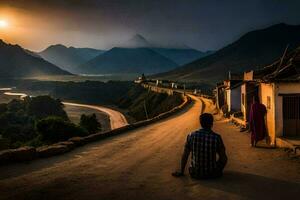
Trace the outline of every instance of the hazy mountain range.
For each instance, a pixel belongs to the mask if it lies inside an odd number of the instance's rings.
[[[59,45],[54,45],[50,46],[46,49],[41,52],[37,53],[39,55],[43,58],[65,70],[75,73],[74,69],[75,69],[80,65],[87,62],[97,56],[105,52],[106,51],[96,49],[88,48],[79,48],[69,47],[69,48],[63,45],[57,44]]]
[[[204,57],[213,53],[213,51],[202,52],[191,48],[180,49],[176,48],[159,48],[155,47],[151,49],[162,55],[172,60],[181,66],[182,65],[189,63],[193,61],[201,58]]]
[[[78,72],[83,73],[101,74],[118,73],[144,73],[149,74],[158,73],[163,71],[167,71],[175,68],[179,65],[175,63],[175,62],[161,55],[150,48],[141,47],[141,48],[117,48],[112,48],[112,49],[82,65],[78,67]]]
[[[134,36],[127,41],[125,41],[122,45],[122,42],[119,46],[119,47],[128,48],[136,48],[147,47],[151,47],[154,45],[146,39],[146,38],[139,34],[135,34]]]
[[[29,77],[35,76],[58,75],[70,75],[70,72],[65,71],[43,59],[33,54],[33,52],[28,51],[17,45],[13,45],[5,43],[4,41],[0,40],[0,77],[3,78]]]
[[[247,70],[258,68],[271,63],[282,55],[287,45],[289,52],[300,45],[300,26],[282,24],[278,24],[267,28],[250,32],[244,35],[239,39],[231,44],[215,52],[202,52],[187,47],[183,48],[161,47],[153,44],[140,35],[136,35],[131,39],[127,41],[124,47],[116,47],[106,51],[88,48],[82,48],[66,47],[62,45],[53,45],[41,52],[37,53],[24,49],[17,45],[13,45],[0,41],[0,77],[25,77],[45,75],[63,75],[70,74],[67,70],[74,73],[91,74],[136,73],[157,74],[152,76],[153,78],[214,83],[227,77],[228,71],[235,73],[241,73]],[[131,43],[131,47],[127,46]]]
[[[240,73],[249,70],[261,67],[271,63],[282,55],[287,46],[289,51],[294,49],[300,45],[300,25],[296,26],[283,24],[278,24],[273,26],[272,26],[265,29],[253,31],[244,35],[237,41],[229,45],[206,57],[200,59],[165,73],[155,75],[154,78],[177,80],[193,81],[214,83],[227,77],[228,71]]]
[[[139,34],[135,34],[132,38],[120,45],[120,47],[116,47],[106,51],[93,49],[68,47],[61,45],[53,45],[38,54],[45,59],[58,66],[73,73],[87,74],[118,73],[145,73],[150,74],[164,72],[175,68],[207,55],[207,54],[188,47],[179,49],[179,48],[162,47],[149,41]]]

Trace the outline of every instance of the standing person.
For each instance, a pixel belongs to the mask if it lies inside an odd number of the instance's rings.
[[[253,102],[250,109],[249,123],[251,134],[251,145],[252,147],[256,147],[257,142],[264,139],[266,137],[266,133],[265,116],[267,111],[265,105],[261,104],[259,101],[258,95],[253,97]]]
[[[172,173],[173,176],[178,177],[183,176],[190,152],[191,154],[191,165],[189,169],[189,172],[192,178],[199,179],[215,178],[222,176],[223,170],[227,162],[227,157],[225,151],[225,147],[222,140],[221,136],[213,132],[211,129],[213,125],[213,117],[210,113],[205,113],[200,116],[200,122],[202,129],[196,131],[188,135],[181,161],[181,170],[176,172]],[[216,158],[218,154],[218,159]]]

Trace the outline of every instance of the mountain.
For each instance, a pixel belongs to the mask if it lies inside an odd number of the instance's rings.
[[[120,46],[120,47],[127,48],[134,48],[149,47],[154,46],[149,42],[148,42],[146,38],[143,36],[139,34],[135,34],[133,37]]]
[[[130,48],[139,48],[143,47],[150,48],[163,56],[168,58],[173,61],[179,65],[183,65],[206,56],[210,54],[212,52],[202,52],[191,48],[184,44],[167,44],[166,41],[161,41],[160,43],[150,42],[143,36],[139,34],[137,34],[134,36],[121,47]]]
[[[193,62],[170,71],[165,73],[154,75],[153,78],[176,80],[204,82],[214,83],[225,78],[229,71],[238,73],[264,66],[264,65],[269,64],[282,55],[288,44],[289,46],[289,52],[300,45],[300,25],[277,24],[267,28],[250,32],[241,37],[240,39],[233,43],[206,57],[197,60]]]
[[[100,55],[86,63],[78,67],[78,71],[82,73],[92,74],[113,73],[143,73],[150,74],[162,72],[167,71],[173,69],[178,66],[175,62],[161,55],[150,48],[122,48],[116,47]]]
[[[64,69],[75,73],[75,68],[77,68],[77,66],[82,64],[90,60],[103,53],[105,51],[95,49],[87,48],[79,48],[69,47],[69,48],[63,45],[57,44],[59,45],[54,45],[50,46],[42,52],[38,53],[41,57],[50,62]]]
[[[42,58],[39,54],[30,50],[26,49],[24,49],[26,53],[34,57]]]
[[[88,74],[101,73],[145,73],[150,74],[159,72],[163,72],[168,70],[173,69],[178,66],[188,63],[205,56],[209,53],[205,53],[189,48],[184,48],[160,47],[151,42],[149,42],[146,38],[139,34],[138,33],[120,47],[113,48],[105,53],[100,55],[84,64],[80,66],[76,72]]]
[[[183,65],[211,54],[213,52],[202,52],[194,49],[188,48],[152,48],[153,50],[166,57],[172,60],[178,64],[179,65]]]
[[[0,77],[4,78],[29,77],[37,76],[60,75],[70,75],[70,73],[61,69],[58,67],[48,62],[43,59],[29,54],[28,51],[17,45],[13,45],[5,43],[4,41],[0,40]]]

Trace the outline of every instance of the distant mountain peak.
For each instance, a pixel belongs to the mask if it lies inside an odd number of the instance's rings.
[[[137,34],[134,35],[132,39],[142,40],[147,42],[147,41],[143,35],[142,37],[142,35],[137,33]]]
[[[148,42],[148,41],[145,37],[140,34],[135,34],[134,36],[122,45],[122,47],[132,48],[145,47],[149,47],[153,46],[152,44]]]
[[[54,65],[41,58],[33,52],[27,50],[16,44],[12,45],[13,44],[5,43],[2,39],[0,42],[0,62],[1,60],[0,69],[1,72],[0,77],[30,77],[37,76],[60,75],[70,75],[70,73],[61,69]]]
[[[91,59],[95,58],[95,57],[104,52],[104,51],[96,49],[88,48],[77,48],[72,46],[68,47],[61,44],[55,44],[57,45],[52,45],[47,48],[41,52],[38,53],[42,58],[60,67],[65,70],[72,72],[76,69],[78,65],[85,63]]]
[[[56,45],[51,45],[47,48],[69,48],[65,46],[66,45],[58,44],[54,44]]]
[[[245,34],[236,41],[219,50],[213,54],[203,58],[194,61],[169,72],[162,74],[156,75],[155,78],[163,79],[176,80],[193,81],[204,82],[214,84],[224,79],[229,71],[242,74],[245,71],[251,70],[268,65],[281,57],[287,45],[289,45],[288,52],[296,48],[300,45],[300,25],[292,25],[281,23],[264,28],[252,31]]]

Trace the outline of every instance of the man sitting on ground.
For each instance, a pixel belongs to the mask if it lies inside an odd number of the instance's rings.
[[[188,135],[181,161],[181,170],[173,173],[172,172],[172,176],[179,177],[184,175],[185,167],[187,163],[190,152],[191,154],[191,165],[189,169],[189,172],[192,178],[199,179],[216,178],[222,176],[224,168],[227,162],[227,158],[224,145],[221,136],[215,133],[211,130],[213,125],[213,117],[210,113],[205,113],[200,116],[200,123],[203,128]],[[216,158],[218,154],[218,159]]]

